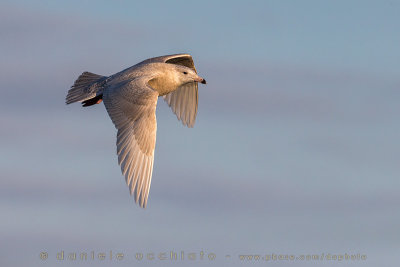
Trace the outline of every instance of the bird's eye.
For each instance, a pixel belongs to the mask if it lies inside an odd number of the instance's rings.
[[[186,75],[187,74],[188,74],[186,71],[182,73]]]

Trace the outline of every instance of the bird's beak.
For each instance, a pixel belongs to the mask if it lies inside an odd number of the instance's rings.
[[[206,80],[200,77],[201,76],[196,76],[198,77],[194,79],[194,81],[199,82],[203,84],[206,84]]]

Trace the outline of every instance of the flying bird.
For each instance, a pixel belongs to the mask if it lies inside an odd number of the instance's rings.
[[[81,102],[83,107],[91,106],[103,102],[108,113],[117,130],[117,149],[118,161],[131,194],[134,194],[135,200],[141,207],[146,208],[150,187],[153,168],[157,126],[156,117],[156,109],[158,97],[162,96],[182,123],[189,127],[194,127],[198,105],[198,83],[206,84],[206,80],[198,76],[191,54],[176,54],[147,59],[122,71],[107,77],[84,71],[73,84],[66,97],[66,104]]]

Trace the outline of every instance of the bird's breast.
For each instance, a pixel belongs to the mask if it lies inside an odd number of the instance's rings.
[[[160,97],[161,96],[165,95],[177,89],[177,85],[176,84],[173,80],[160,78],[157,77],[150,80],[149,80],[148,84],[159,93]]]

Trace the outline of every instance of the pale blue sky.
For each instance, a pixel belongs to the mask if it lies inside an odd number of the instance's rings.
[[[324,266],[395,266],[400,249],[399,113],[400,1],[152,1],[5,1],[0,3],[0,86],[1,158],[0,201],[0,261],[2,266],[50,266],[101,265],[98,261],[83,264],[79,262],[56,263],[56,252],[122,251],[127,258],[117,266],[136,266],[135,253],[181,251],[215,253],[218,259],[209,266],[244,266],[236,257],[239,253],[255,254],[280,253],[285,254],[360,253],[368,255],[365,262],[324,262]],[[158,131],[152,184],[147,210],[140,209],[129,195],[115,156],[115,130],[102,104],[85,110],[78,105],[64,105],[65,93],[83,70],[108,76],[149,57],[181,52],[192,53],[200,76],[207,78],[207,86],[200,86],[199,112],[194,129],[184,128],[161,98],[157,109]],[[142,261],[144,266],[202,266],[204,262],[163,262]],[[276,262],[267,264],[274,266],[310,266],[309,262]],[[49,260],[41,261],[38,254],[43,251],[49,252]]]

